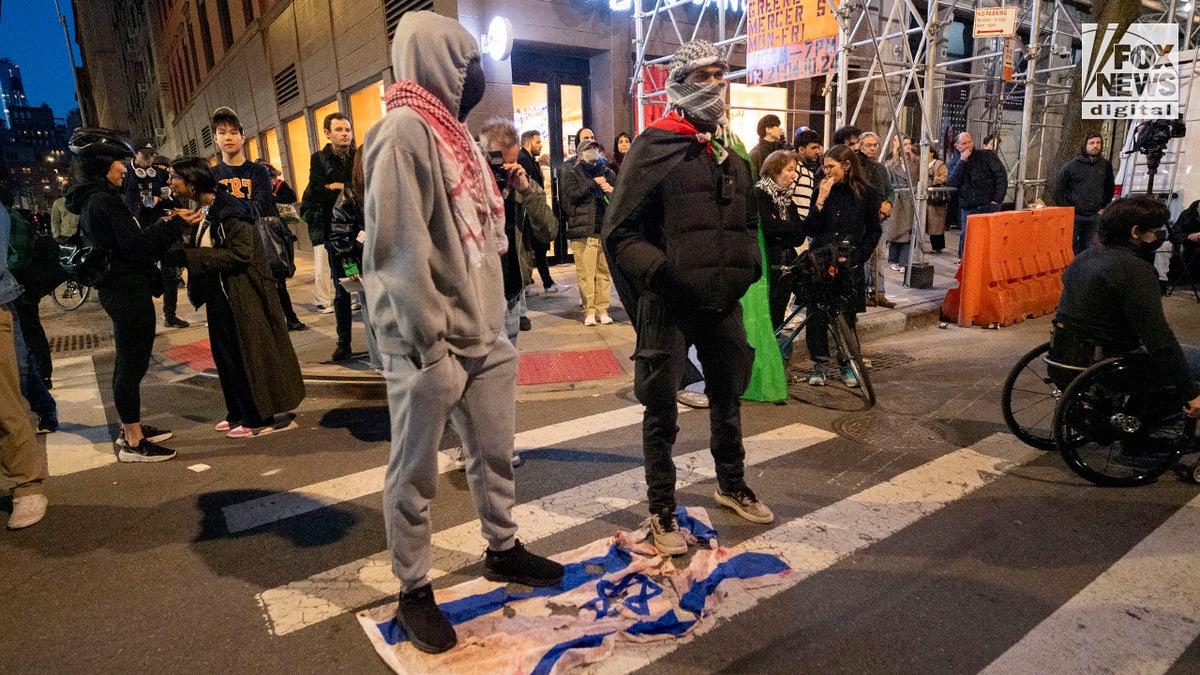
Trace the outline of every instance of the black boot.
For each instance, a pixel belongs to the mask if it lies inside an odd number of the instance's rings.
[[[528,552],[518,539],[512,549],[499,552],[488,549],[485,554],[484,577],[492,582],[518,583],[536,587],[546,587],[558,585],[562,580],[564,573],[563,565],[540,556]]]
[[[402,626],[415,647],[421,651],[432,654],[442,653],[451,649],[457,644],[457,637],[453,627],[436,604],[431,584],[426,584],[411,591],[400,593],[396,617],[396,621]]]
[[[352,353],[350,343],[339,341],[336,346],[331,358],[332,361],[344,361],[350,359]]]

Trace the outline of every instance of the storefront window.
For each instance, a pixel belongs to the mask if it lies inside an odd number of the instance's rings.
[[[339,107],[336,99],[314,111],[314,124],[316,128],[317,147],[321,149],[328,141],[323,132],[325,117],[332,113],[339,112]],[[303,158],[307,161],[310,156],[307,152]]]
[[[255,161],[259,159],[258,146],[258,142],[256,137],[252,137],[247,140],[246,149],[247,156],[250,161]]]
[[[309,162],[311,155],[305,117],[302,115],[287,122],[287,130],[288,142],[291,160],[292,178],[292,185],[297,192],[301,191],[307,186],[309,178]]]
[[[277,168],[281,162],[281,158],[276,129],[272,127],[266,131],[264,147],[266,151],[266,156]]]
[[[356,142],[360,143],[369,129],[382,118],[386,111],[384,99],[384,84],[380,81],[371,84],[349,95],[350,114]]]
[[[550,137],[550,121],[548,105],[548,91],[546,83],[534,83],[527,85],[513,85],[515,120],[519,133],[529,130],[537,130],[545,139]]]
[[[584,124],[583,107],[583,90],[581,86],[564,84],[560,86],[562,117],[562,132],[564,157],[575,154],[574,136]]]
[[[787,89],[782,87],[760,86],[752,86],[739,83],[730,83],[730,107],[729,114],[730,126],[749,149],[758,143],[757,124],[762,117],[768,114],[775,114],[782,120],[787,120]],[[784,138],[789,140],[796,130],[784,128]]]

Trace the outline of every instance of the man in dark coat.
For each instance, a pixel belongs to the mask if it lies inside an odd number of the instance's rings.
[[[525,171],[530,181],[534,182],[545,194],[546,188],[541,167],[537,159],[541,154],[543,146],[540,132],[533,130],[526,130],[520,137],[521,146],[517,161]],[[538,271],[546,294],[556,295],[570,289],[569,285],[557,284],[552,278],[547,259],[550,244],[541,242],[527,231],[523,240],[528,250],[532,253],[533,263]],[[522,316],[521,329],[527,331],[528,319]]]
[[[642,133],[626,155],[602,233],[606,248],[632,287],[637,310],[638,349],[635,353],[635,395],[646,406],[643,423],[643,449],[654,544],[663,555],[677,555],[687,551],[687,543],[678,530],[675,512],[676,469],[670,454],[677,434],[676,395],[690,342],[696,346],[704,372],[710,405],[711,445],[717,476],[716,501],[755,523],[772,523],[774,516],[745,483],[739,399],[749,382],[753,358],[743,323],[740,299],[761,274],[762,259],[757,240],[757,208],[751,193],[751,167],[731,150],[724,97],[726,65],[713,45],[697,40],[682,46],[671,62],[666,92],[673,111]]]
[[[1075,208],[1072,248],[1076,255],[1090,247],[1095,239],[1101,215],[1106,207],[1113,199],[1115,186],[1114,173],[1111,163],[1101,156],[1103,149],[1103,136],[1089,133],[1078,155],[1065,164],[1058,175],[1055,192],[1055,203],[1059,206],[1070,206]]]
[[[761,171],[762,164],[771,153],[777,150],[790,150],[780,118],[773,114],[768,114],[759,119],[757,126],[759,141],[750,152],[756,175]]]
[[[326,249],[334,282],[334,310],[337,341],[331,360],[340,362],[351,357],[352,298],[338,280],[347,275],[335,266],[340,256],[330,247],[330,239],[333,207],[342,190],[350,183],[355,155],[354,137],[349,117],[337,111],[326,116],[323,122],[324,133],[329,141],[322,150],[312,154],[310,164],[310,181],[303,194],[304,216],[311,230],[320,229],[320,240]]]
[[[962,229],[958,254],[961,261],[966,234],[967,216],[975,214],[1000,212],[1008,188],[1007,171],[997,154],[991,150],[974,148],[972,136],[964,131],[956,139],[955,146],[959,156],[950,163],[948,185],[957,189]]]

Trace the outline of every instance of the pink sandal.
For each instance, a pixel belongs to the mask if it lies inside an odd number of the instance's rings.
[[[222,421],[213,426],[216,432],[224,433],[229,432],[232,427],[229,421]]]
[[[252,429],[239,425],[229,431],[226,435],[227,438],[236,439],[248,438],[254,435],[254,433]]]

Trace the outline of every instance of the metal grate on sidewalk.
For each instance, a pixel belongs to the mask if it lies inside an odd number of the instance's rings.
[[[89,334],[56,336],[48,338],[48,340],[52,353],[58,353],[93,350],[102,346],[111,340],[111,335]]]
[[[624,372],[612,351],[607,349],[585,351],[525,353],[520,356],[520,364],[517,385],[530,385],[569,382],[577,382],[622,377]]]

